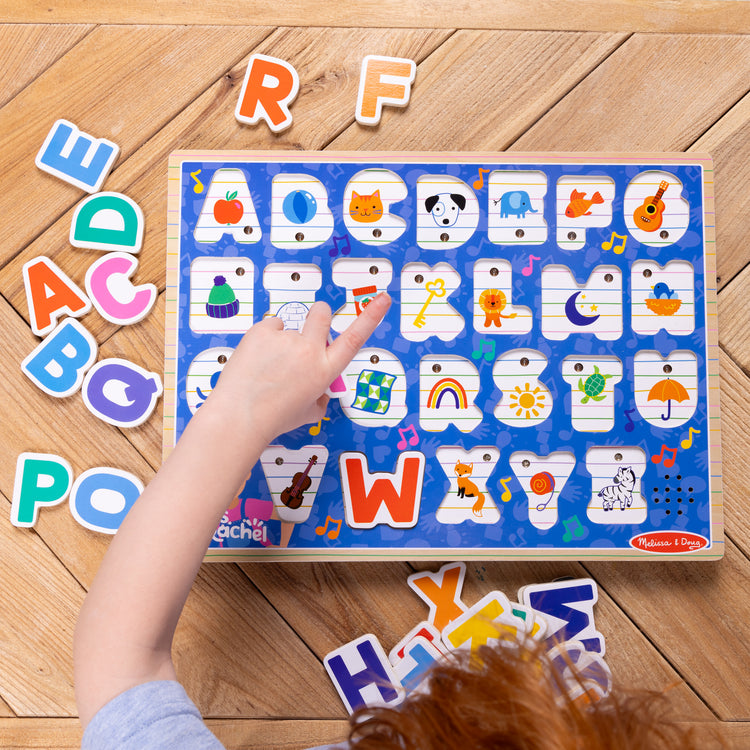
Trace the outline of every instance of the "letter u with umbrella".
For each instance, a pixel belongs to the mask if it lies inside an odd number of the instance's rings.
[[[672,401],[682,402],[689,399],[689,394],[683,385],[677,381],[668,378],[659,381],[650,389],[647,401],[655,400],[667,404],[667,413],[661,415],[661,419],[665,421],[669,421],[671,414],[671,405]]]

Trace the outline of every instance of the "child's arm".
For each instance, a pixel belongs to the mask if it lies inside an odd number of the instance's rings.
[[[274,317],[254,325],[242,340],[225,367],[214,391],[189,423],[175,449],[128,514],[109,547],[80,613],[74,640],[75,686],[80,717],[84,728],[101,706],[127,689],[151,680],[176,679],[171,657],[172,638],[183,607],[206,550],[222,516],[264,450],[276,436],[304,424],[316,422],[324,415],[327,399],[324,392],[364,344],[387,310],[391,299],[384,294],[375,298],[330,347],[326,348],[331,316],[328,306],[317,302],[310,310],[302,333],[282,330],[282,322]]]

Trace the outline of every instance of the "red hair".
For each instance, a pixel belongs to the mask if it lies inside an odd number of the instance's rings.
[[[412,693],[396,708],[362,708],[353,715],[349,738],[351,746],[357,750],[676,750],[693,750],[698,747],[690,732],[668,718],[665,694],[652,691],[624,691],[615,689],[607,697],[597,700],[573,699],[569,696],[563,676],[552,665],[542,644],[520,645],[505,642],[493,647],[484,646],[472,654],[465,651],[455,652],[434,665],[419,690]]]

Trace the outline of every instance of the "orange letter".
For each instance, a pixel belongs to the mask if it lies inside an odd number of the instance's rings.
[[[369,55],[364,58],[362,68],[355,117],[361,125],[375,125],[379,123],[383,104],[387,104],[403,107],[407,105],[410,97],[410,88],[416,74],[416,64],[412,60]]]
[[[250,58],[234,116],[240,121],[255,125],[261,118],[265,119],[270,129],[277,133],[289,127],[292,123],[292,117],[289,111],[289,106],[299,91],[299,77],[293,66],[283,60],[259,54],[255,54]]]
[[[78,286],[51,260],[44,256],[40,256],[24,264],[22,271],[27,297],[31,327],[36,336],[46,336],[55,326],[60,314],[66,314],[75,317],[79,317],[91,310],[91,302]]]
[[[347,524],[354,528],[371,528],[380,523],[385,523],[395,528],[409,528],[414,526],[418,519],[424,470],[425,456],[419,452],[405,451],[399,455],[395,474],[381,473],[370,473],[367,469],[367,458],[360,453],[344,452],[339,459],[342,478],[342,488]]]
[[[464,580],[466,567],[463,562],[444,564],[437,573],[423,572],[410,575],[407,580],[408,584],[428,605],[430,609],[429,620],[440,632],[451,622],[463,614],[467,609],[461,600],[461,592]]]

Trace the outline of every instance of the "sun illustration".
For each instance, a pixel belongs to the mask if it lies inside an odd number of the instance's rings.
[[[527,420],[540,415],[540,410],[545,410],[545,395],[539,385],[531,391],[531,383],[524,383],[524,389],[517,385],[509,397],[510,403],[510,408],[515,410],[516,417],[524,416]]]

